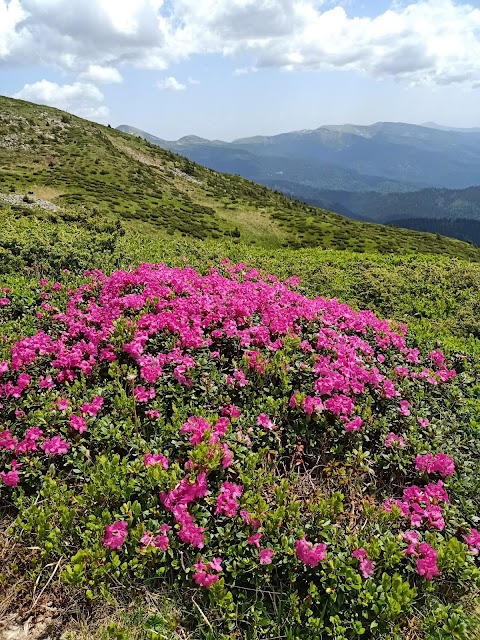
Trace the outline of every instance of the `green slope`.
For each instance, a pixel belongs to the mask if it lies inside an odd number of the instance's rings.
[[[9,212],[40,204],[54,210],[48,214],[50,219],[74,220],[91,212],[123,221],[128,228],[136,228],[140,222],[148,223],[143,233],[204,238],[234,237],[245,243],[274,248],[282,246],[296,248],[316,246],[323,248],[348,249],[359,252],[403,253],[435,253],[480,261],[480,250],[466,243],[433,235],[353,221],[336,214],[300,203],[237,176],[225,175],[209,170],[130,135],[70,115],[52,108],[0,97],[0,198]]]

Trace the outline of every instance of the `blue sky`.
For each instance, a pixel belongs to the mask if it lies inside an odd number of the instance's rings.
[[[423,0],[419,1],[359,0],[97,0],[0,0],[0,93],[58,107],[113,126],[129,124],[169,140],[190,134],[227,140],[255,134],[267,134],[348,122],[366,124],[382,120],[420,123],[431,121],[454,126],[480,126],[480,0]]]

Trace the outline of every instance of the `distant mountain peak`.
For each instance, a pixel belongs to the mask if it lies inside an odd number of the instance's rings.
[[[198,136],[191,134],[193,135],[188,135],[184,136],[177,140],[177,143],[182,144],[203,144],[208,143],[211,141],[209,140]]]
[[[429,121],[422,124],[421,126],[442,131],[449,131],[461,133],[480,133],[480,127],[464,128],[456,127],[441,125],[431,121]]]

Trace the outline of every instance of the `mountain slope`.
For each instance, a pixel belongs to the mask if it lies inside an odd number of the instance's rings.
[[[373,191],[360,193],[332,190],[312,190],[307,193],[309,202],[320,206],[331,207],[335,204],[341,208],[335,209],[353,217],[383,223],[410,218],[465,220],[476,220],[480,222],[480,187],[471,187],[463,190],[435,189],[431,188],[408,193],[391,193],[387,195],[378,193]],[[292,187],[290,191],[294,196],[299,197],[299,192]],[[274,186],[274,182],[268,186]]]
[[[336,214],[296,202],[282,195],[238,177],[218,174],[131,135],[78,118],[55,109],[0,97],[0,191],[7,216],[35,206],[39,198],[49,210],[50,219],[76,219],[87,211],[122,221],[130,228],[137,228],[140,222],[148,223],[141,232],[211,238],[225,236],[271,248],[283,246],[351,249],[360,252],[407,253],[436,253],[476,260],[480,260],[480,250],[467,244],[436,236],[353,221]]]

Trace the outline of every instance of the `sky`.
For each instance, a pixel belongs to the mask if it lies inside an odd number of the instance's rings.
[[[327,124],[369,124],[379,121],[422,123],[429,121],[457,127],[480,127],[480,0],[149,0],[0,0],[0,94],[57,107],[110,126],[127,124],[172,141],[190,133],[211,139],[232,140],[239,137],[315,128]]]

